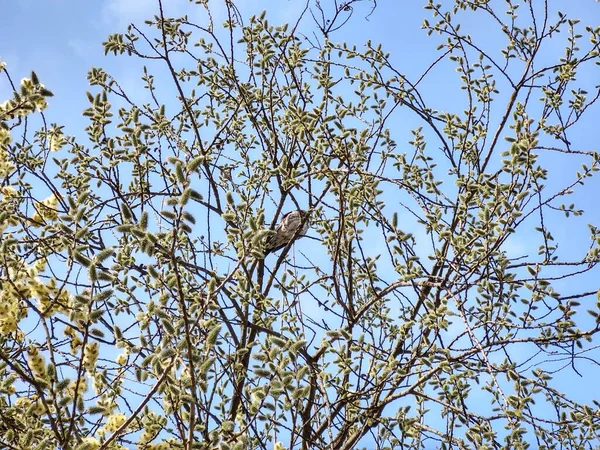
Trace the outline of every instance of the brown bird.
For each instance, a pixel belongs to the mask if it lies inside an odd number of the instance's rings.
[[[283,248],[293,239],[301,236],[305,234],[309,228],[308,213],[303,210],[290,211],[282,217],[280,222],[275,229],[275,234],[270,235],[267,239],[265,247],[265,256],[272,252],[278,251]]]

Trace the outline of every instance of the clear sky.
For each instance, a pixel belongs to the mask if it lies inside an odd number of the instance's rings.
[[[124,88],[141,98],[145,95],[141,87],[139,63],[124,56],[105,56],[101,43],[113,32],[124,32],[130,22],[139,23],[156,13],[156,2],[152,0],[108,0],[100,2],[76,0],[2,0],[0,4],[3,18],[0,28],[0,59],[5,62],[16,83],[35,69],[41,81],[56,95],[49,100],[50,108],[45,112],[48,121],[66,125],[64,132],[81,137],[87,121],[80,114],[89,105],[85,93],[89,88],[86,78],[87,71],[92,67],[102,67],[116,78]],[[415,0],[379,0],[378,8],[366,19],[369,6],[357,7],[353,25],[334,35],[334,39],[360,45],[366,41],[381,42],[395,64],[409,78],[420,75],[431,62],[439,38],[428,39],[420,28],[423,19],[429,15],[421,6],[426,2]],[[571,222],[576,228],[552,226],[554,218],[549,216],[552,233],[561,246],[561,255],[567,260],[571,254],[578,255],[590,245],[586,223],[600,224],[600,212],[597,207],[600,185],[596,179],[576,197],[578,207],[586,211],[584,217]],[[424,81],[423,90],[429,103],[439,110],[451,109],[464,100],[460,92],[458,77],[448,76],[448,65],[442,65]],[[304,3],[296,0],[242,0],[237,3],[244,16],[266,9],[271,23],[277,24],[296,19]],[[592,26],[600,26],[600,3],[592,0],[550,0],[551,5]],[[574,129],[573,144],[581,149],[598,151],[598,114],[589,116]],[[558,155],[549,155],[547,161],[551,175],[548,183],[550,187],[573,177],[574,164],[565,165]],[[498,49],[504,45],[485,23],[468,21],[464,25],[487,48]],[[201,9],[183,0],[165,0],[167,15],[189,14],[191,21],[204,19]],[[508,243],[514,256],[522,254],[535,255],[539,241],[528,240],[532,235],[524,234]],[[593,92],[594,86],[600,83],[600,70],[578,73],[578,84]],[[420,124],[408,114],[405,123],[396,124],[401,129],[395,137],[400,142],[411,139],[410,130]],[[583,385],[573,386],[571,373],[563,382],[578,401],[589,399],[590,391]],[[564,51],[564,34],[556,43],[548,45],[542,57],[552,62]],[[8,98],[12,90],[4,77],[0,75],[0,103]],[[600,266],[585,280],[591,290],[599,285]],[[590,365],[579,369],[585,375],[599,372]],[[215,23],[223,10],[215,0]],[[567,295],[571,286],[558,282],[557,286]],[[505,2],[491,0],[500,5]]]

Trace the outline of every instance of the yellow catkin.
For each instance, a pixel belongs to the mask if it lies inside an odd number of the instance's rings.
[[[113,432],[117,430],[126,420],[126,416],[122,413],[117,413],[108,417],[107,421],[104,427],[106,431]]]
[[[91,372],[95,371],[98,357],[99,353],[99,346],[97,342],[92,342],[86,344],[84,353],[83,364],[86,369]]]

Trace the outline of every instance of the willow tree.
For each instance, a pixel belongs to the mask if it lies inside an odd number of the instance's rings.
[[[344,3],[309,3],[293,25],[271,25],[265,14],[244,17],[231,1],[225,1],[225,23],[213,23],[212,3],[196,2],[207,18],[202,24],[166,15],[159,0],[155,17],[108,38],[103,47],[127,64],[142,63],[139,86],[149,101],[140,105],[105,69],[90,69],[86,131],[67,133],[69,123],[53,124],[51,91],[34,74],[13,85],[15,95],[0,106],[1,257],[0,262],[0,447],[10,449],[220,448],[224,449],[483,448],[590,448],[598,444],[600,417],[597,403],[573,389],[583,371],[590,386],[597,382],[599,315],[597,288],[600,234],[571,199],[588,194],[600,157],[583,143],[595,130],[579,126],[586,117],[598,115],[598,88],[576,81],[579,74],[598,80],[599,28],[586,27],[565,13],[550,14],[547,2],[479,1],[418,2],[426,17],[416,35],[429,35],[430,61],[417,76],[405,74],[381,45],[337,41],[344,28],[375,20],[369,9],[385,6],[351,1]],[[310,230],[269,255],[266,247],[284,213],[304,209]],[[582,252],[554,239],[555,230],[568,228],[572,235],[592,237]],[[426,90],[440,82],[456,88],[454,107]],[[479,22],[494,39],[480,42],[463,30]],[[5,66],[1,76],[12,84],[15,76]]]

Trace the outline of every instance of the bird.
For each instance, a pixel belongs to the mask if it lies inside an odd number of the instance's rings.
[[[265,257],[270,253],[275,252],[285,247],[291,240],[304,235],[307,231],[309,227],[308,212],[303,210],[296,210],[287,213],[282,217],[280,222],[275,229],[275,233],[270,235],[267,239],[265,245]]]

